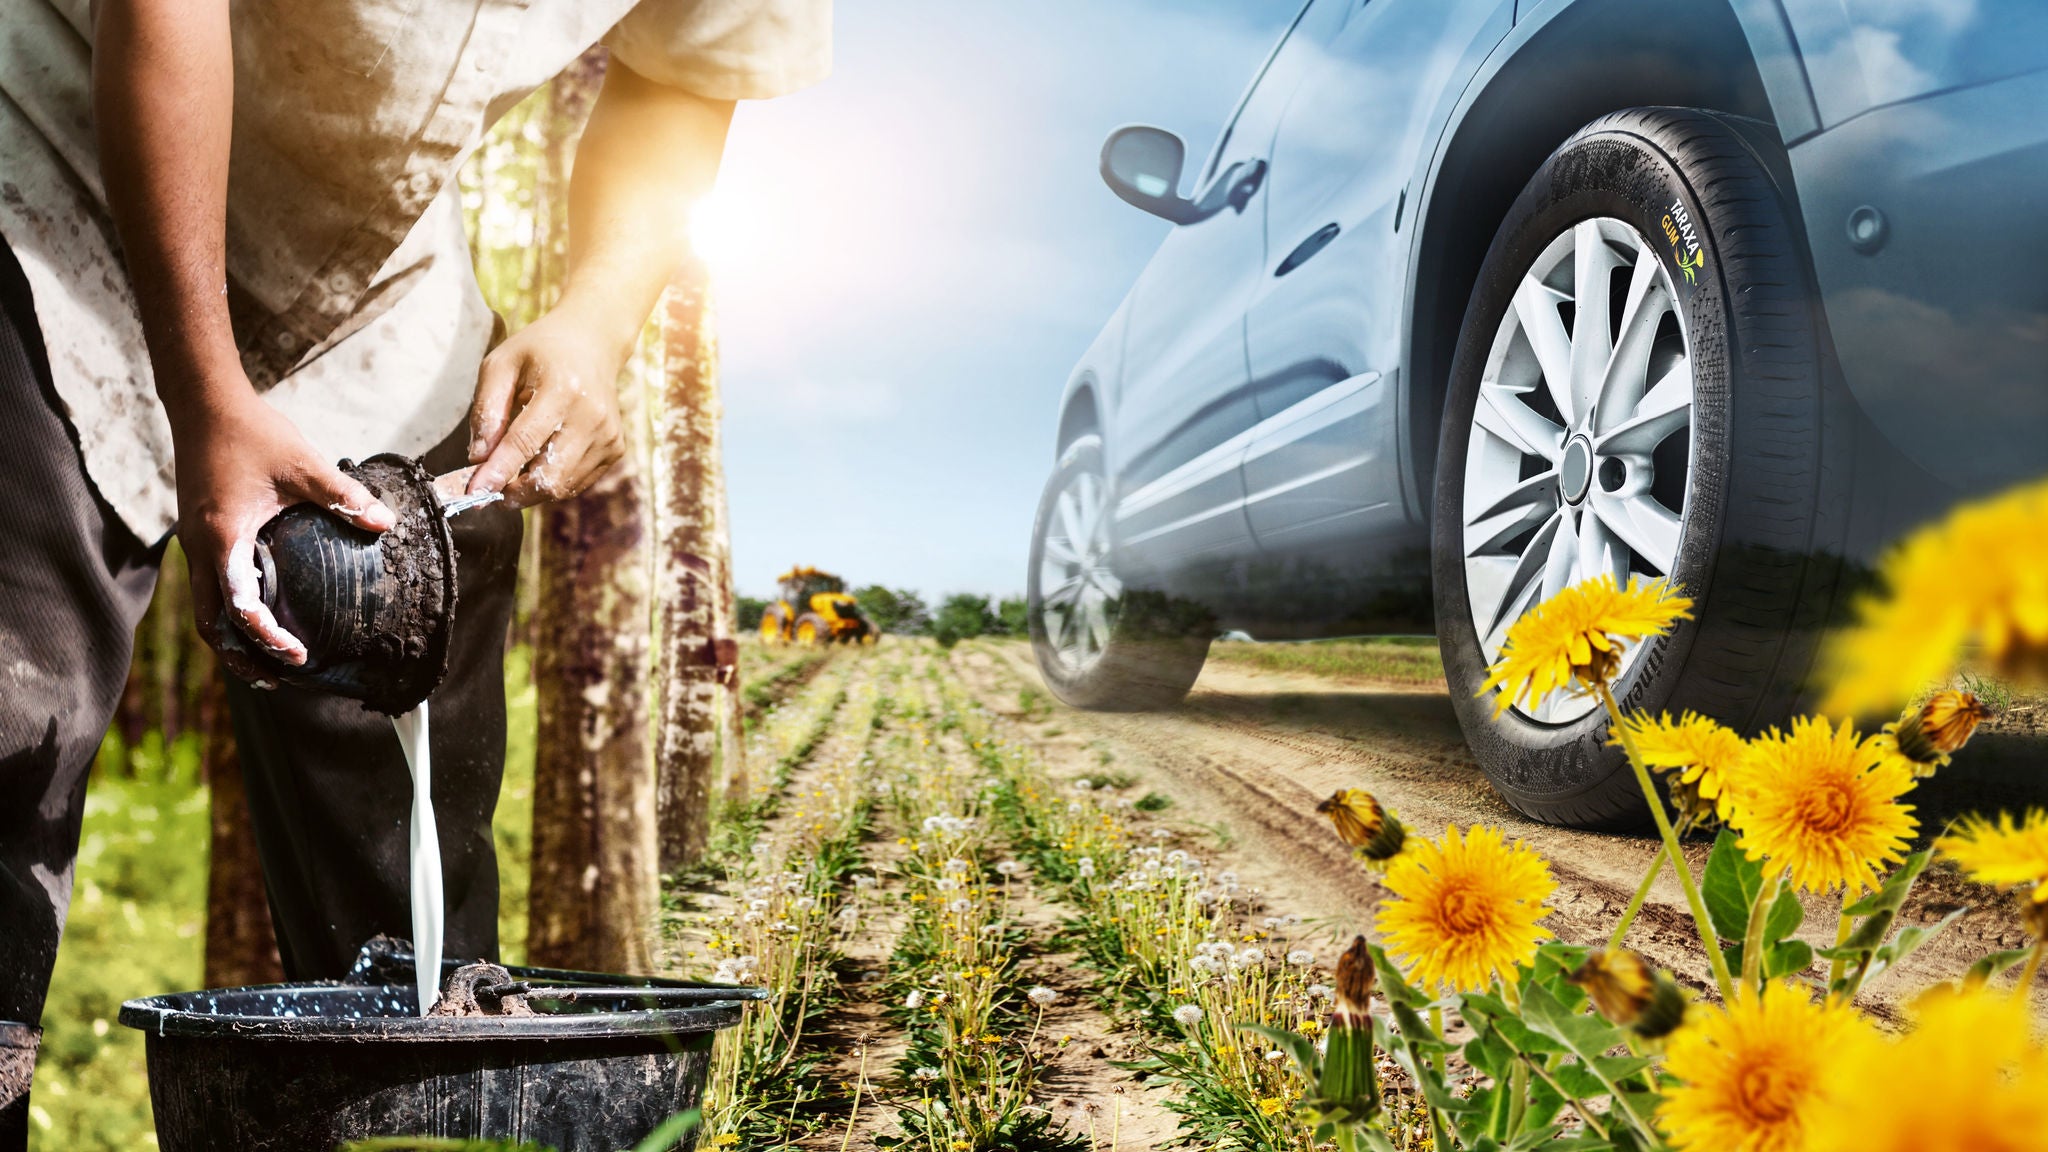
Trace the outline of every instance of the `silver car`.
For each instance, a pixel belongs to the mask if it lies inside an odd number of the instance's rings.
[[[1510,622],[1553,591],[1599,574],[1671,578],[1697,599],[1696,620],[1631,654],[1619,684],[1624,708],[1703,712],[1750,731],[1781,720],[1802,701],[1822,626],[1838,618],[1886,540],[1960,497],[2048,472],[2048,2],[2016,0],[1313,0],[1302,9],[1190,181],[1183,142],[1157,127],[1120,128],[1103,147],[1102,176],[1119,197],[1177,225],[1074,371],[1060,405],[1054,470],[1039,509],[1028,576],[1036,657],[1052,691],[1083,708],[1165,707],[1185,695],[1220,629],[1271,639],[1398,632],[1438,635],[1452,699],[1479,761],[1511,805],[1536,819],[1591,827],[1633,823],[1641,803],[1591,701],[1566,698],[1500,715],[1476,692]]]

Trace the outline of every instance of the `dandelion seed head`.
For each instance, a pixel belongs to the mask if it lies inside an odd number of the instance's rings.
[[[1184,1004],[1175,1008],[1172,1014],[1175,1021],[1185,1027],[1191,1028],[1200,1023],[1204,1014],[1202,1008],[1193,1004]]]
[[[1315,956],[1313,952],[1305,950],[1295,950],[1287,953],[1286,962],[1292,966],[1303,967],[1315,964]]]
[[[1043,985],[1034,987],[1027,992],[1027,999],[1032,1003],[1042,1008],[1051,1005],[1059,998],[1059,993],[1055,990]]]
[[[1021,871],[1021,866],[1016,860],[1005,860],[995,864],[995,870],[998,874],[1006,877],[1015,875]]]

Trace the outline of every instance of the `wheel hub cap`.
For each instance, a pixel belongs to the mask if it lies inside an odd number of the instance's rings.
[[[1082,672],[1101,659],[1110,642],[1116,604],[1124,591],[1111,566],[1109,488],[1100,476],[1084,472],[1076,474],[1057,495],[1042,539],[1039,578],[1041,623],[1058,657],[1070,672]]]
[[[1583,437],[1575,437],[1567,445],[1562,459],[1560,473],[1564,499],[1575,506],[1583,500],[1591,480],[1593,454],[1589,441]]]
[[[1486,662],[1498,660],[1508,627],[1525,612],[1571,584],[1606,574],[1619,583],[1671,575],[1679,553],[1691,472],[1694,388],[1685,319],[1660,250],[1622,220],[1602,218],[1579,222],[1553,240],[1522,277],[1495,337],[1482,373],[1466,455],[1462,534],[1466,582],[1473,623]],[[1555,693],[1541,705],[1516,711],[1541,723],[1569,724],[1597,706],[1588,698]],[[1631,647],[1624,670],[1643,648]]]

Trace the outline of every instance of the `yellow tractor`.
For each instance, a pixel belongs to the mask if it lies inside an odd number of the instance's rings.
[[[807,566],[798,566],[779,576],[779,599],[768,604],[761,618],[759,637],[769,644],[788,643],[821,646],[832,643],[873,644],[880,632],[861,612],[854,597],[846,593],[841,577]]]

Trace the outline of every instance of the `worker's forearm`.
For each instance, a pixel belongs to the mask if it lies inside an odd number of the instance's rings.
[[[623,346],[631,344],[662,291],[687,260],[689,208],[715,180],[733,108],[732,102],[709,100],[646,80],[613,61],[579,146],[570,198],[570,274],[559,306]]]
[[[103,180],[139,308],[158,387],[175,429],[205,421],[209,412],[246,396],[248,389],[236,351],[225,294],[225,204],[233,106],[232,56],[227,0],[98,0],[95,20],[94,105]]]

